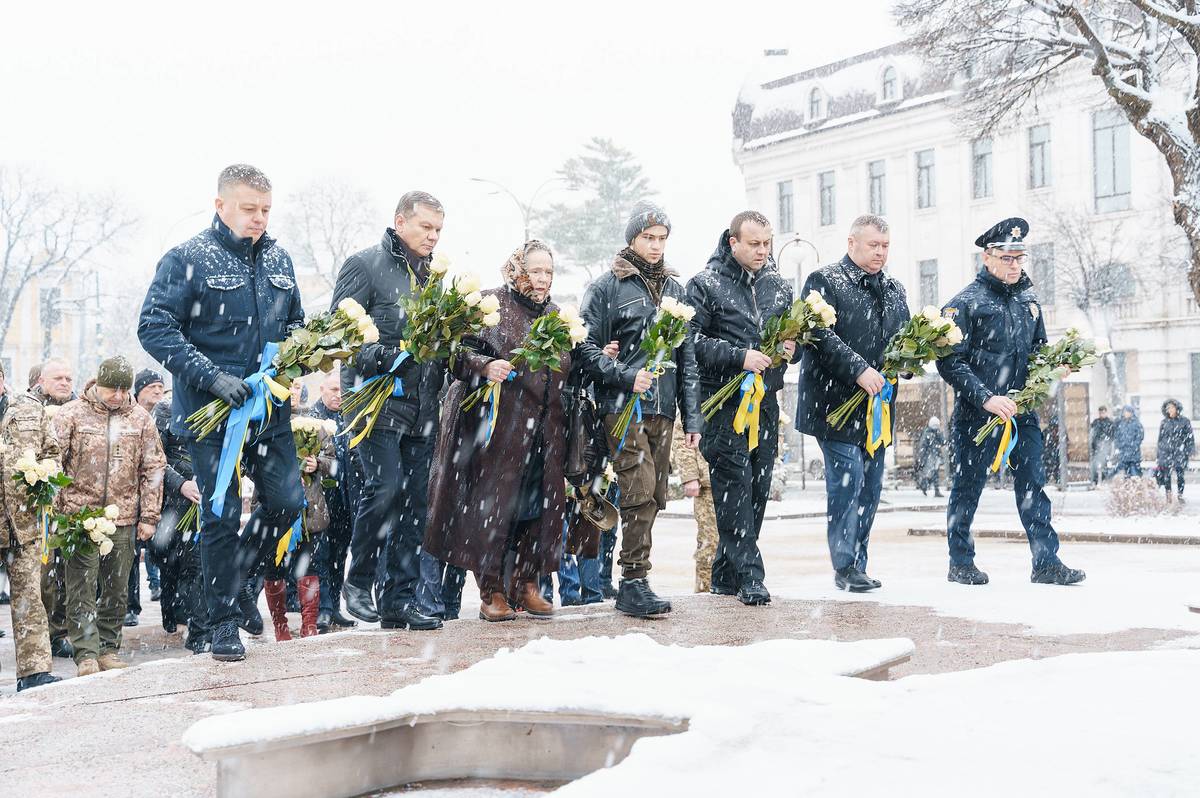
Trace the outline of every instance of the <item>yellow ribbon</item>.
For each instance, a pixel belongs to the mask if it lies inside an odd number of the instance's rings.
[[[749,374],[743,381],[741,398],[733,422],[733,430],[740,435],[749,428],[748,450],[753,451],[759,445],[759,428],[761,401],[765,394],[765,390],[761,374],[754,374],[752,381]]]
[[[890,413],[896,380],[890,379],[885,382],[885,388],[877,394],[868,397],[867,416],[866,449],[869,455],[873,457],[876,451],[881,448],[885,449],[892,444],[892,431]]]
[[[990,467],[990,471],[994,473],[999,472],[1008,462],[1012,449],[1016,446],[1017,433],[1016,428],[1012,420],[1005,421],[995,457]]]
[[[496,424],[500,399],[502,383],[497,383],[489,381],[482,394],[481,401],[487,404],[486,417],[486,435],[485,442],[490,442]]]

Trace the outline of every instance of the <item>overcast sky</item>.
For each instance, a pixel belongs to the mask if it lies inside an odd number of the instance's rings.
[[[289,190],[331,174],[367,189],[378,205],[377,227],[381,233],[401,192],[417,187],[439,195],[448,209],[441,251],[495,283],[498,265],[521,239],[522,223],[514,202],[468,180],[474,176],[497,180],[525,197],[593,135],[608,136],[637,155],[675,225],[667,258],[687,275],[702,267],[725,223],[745,202],[742,180],[731,159],[730,113],[739,88],[764,48],[786,48],[814,66],[898,39],[885,2],[846,2],[827,7],[794,1],[726,4],[719,14],[699,4],[631,2],[569,3],[565,2],[205,3],[186,13],[184,3],[31,3],[6,6],[0,31],[0,161],[29,165],[53,179],[85,190],[115,189],[143,221],[115,262],[146,280],[162,248],[184,239],[207,223],[217,172],[229,162],[250,161],[275,181],[275,215],[286,211]]]

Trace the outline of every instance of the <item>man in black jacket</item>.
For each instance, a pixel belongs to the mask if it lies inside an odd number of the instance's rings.
[[[187,439],[196,481],[203,497],[201,553],[214,659],[234,662],[246,655],[238,634],[239,618],[258,616],[252,591],[244,589],[244,577],[254,575],[304,508],[304,496],[297,467],[288,402],[276,408],[260,432],[255,426],[242,458],[262,500],[239,538],[241,508],[240,481],[234,477],[227,485],[217,486],[218,467],[223,455],[223,428],[198,441],[185,420],[215,397],[237,409],[251,397],[252,389],[245,379],[271,365],[260,361],[266,344],[283,341],[305,318],[290,256],[265,233],[272,200],[270,179],[253,166],[238,164],[225,168],[219,177],[215,216],[210,227],[167,253],[159,263],[142,308],[138,331],[141,346],[174,375],[171,430]],[[217,490],[224,495],[220,515],[214,513],[212,501]]]
[[[660,599],[648,585],[653,524],[658,512],[665,507],[673,426],[677,406],[683,417],[686,445],[693,448],[699,443],[701,426],[696,367],[692,337],[688,336],[672,355],[675,367],[656,377],[646,369],[647,356],[639,345],[653,322],[664,297],[684,300],[684,290],[662,257],[671,226],[666,213],[649,202],[636,205],[625,229],[628,246],[617,255],[611,269],[588,286],[580,313],[589,330],[589,339],[581,344],[581,357],[595,385],[596,399],[610,431],[619,414],[636,393],[642,393],[642,421],[632,420],[623,443],[610,434],[610,448],[616,452],[614,467],[618,477],[622,523],[622,538],[619,562],[623,572],[615,608],[636,617],[661,616],[671,611],[670,602]],[[620,347],[616,359],[605,355],[603,348],[611,342]]]
[[[351,256],[340,270],[332,299],[332,308],[347,296],[359,302],[379,329],[379,341],[364,345],[354,360],[341,371],[344,392],[370,377],[392,373],[402,378],[403,396],[387,398],[373,430],[357,447],[365,478],[350,546],[351,563],[342,588],[348,612],[362,622],[380,622],[384,628],[438,629],[442,620],[424,614],[413,599],[421,571],[421,547],[426,519],[429,472],[438,430],[438,393],[445,376],[445,363],[437,362],[415,365],[410,357],[397,366],[406,319],[402,301],[429,279],[433,252],[445,221],[442,203],[426,192],[410,191],[402,197],[396,209],[393,228],[385,230],[381,243]],[[373,586],[378,606],[372,599]]]
[[[688,282],[688,301],[697,312],[692,321],[702,403],[733,377],[746,373],[760,377],[764,394],[755,401],[752,389],[750,400],[758,403],[758,429],[734,430],[734,420],[742,398],[735,394],[705,426],[700,450],[709,465],[719,538],[719,542],[712,568],[711,593],[736,596],[745,605],[769,604],[770,595],[764,584],[765,571],[757,542],[769,496],[778,443],[779,408],[776,394],[783,386],[783,374],[795,351],[795,341],[784,343],[787,357],[781,365],[770,369],[772,357],[759,350],[763,327],[771,318],[787,313],[793,301],[792,287],[781,277],[771,257],[772,232],[768,219],[754,210],[738,213],[721,236],[706,268]]]
[[[795,429],[816,437],[824,455],[827,496],[827,533],[836,587],[862,593],[882,586],[866,575],[869,537],[880,495],[884,466],[884,451],[879,449],[873,457],[865,450],[866,410],[860,410],[840,431],[826,421],[827,415],[860,389],[872,397],[884,390],[883,355],[890,338],[908,321],[910,315],[903,285],[884,273],[890,242],[889,225],[880,216],[864,215],[853,221],[848,240],[848,253],[839,262],[823,267],[808,276],[802,294],[816,290],[837,312],[834,328],[817,330],[815,346],[803,348]]]
[[[358,509],[363,479],[361,464],[358,457],[350,450],[348,436],[338,435],[334,440],[336,467],[330,478],[336,483],[324,490],[330,521],[321,544],[313,555],[317,562],[315,569],[320,578],[320,604],[316,627],[324,634],[332,625],[347,628],[356,626],[355,621],[344,616],[341,611],[341,594],[344,582],[345,563],[352,537],[354,519]],[[341,401],[340,373],[333,371],[325,377],[320,386],[321,398],[314,404],[311,413],[314,417],[332,421],[342,430],[345,423],[340,413]]]

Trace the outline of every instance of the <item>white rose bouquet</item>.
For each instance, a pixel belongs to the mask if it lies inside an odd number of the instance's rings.
[[[25,492],[24,507],[34,514],[41,536],[41,556],[43,564],[48,563],[49,553],[53,547],[49,545],[54,521],[52,509],[54,499],[59,490],[71,484],[73,480],[62,472],[58,463],[50,458],[38,460],[33,450],[26,450],[16,461],[11,479],[23,487]]]
[[[77,555],[89,555],[97,551],[101,557],[106,556],[112,551],[114,544],[112,539],[117,532],[116,520],[121,512],[116,505],[109,505],[102,509],[85,508],[70,515],[58,514],[56,529],[49,541],[49,548],[61,549],[64,559],[70,559]]]
[[[647,354],[646,370],[657,379],[667,370],[676,367],[672,357],[676,348],[682,344],[689,331],[689,323],[695,314],[694,308],[671,297],[667,296],[662,299],[657,315],[640,344],[640,349]],[[618,450],[622,447],[628,427],[634,415],[641,421],[641,393],[636,393],[623,409],[610,433],[620,441]]]

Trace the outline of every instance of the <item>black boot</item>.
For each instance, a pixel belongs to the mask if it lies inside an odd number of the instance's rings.
[[[137,613],[130,611],[126,613],[123,624],[126,627],[136,627],[139,623],[139,617]]]
[[[737,598],[742,603],[749,606],[762,606],[770,603],[771,599],[769,592],[761,580],[748,580],[742,584],[737,593]]]
[[[331,621],[334,626],[346,628],[352,628],[358,625],[356,621],[343,615],[340,610],[340,608],[335,608],[331,615]]]
[[[238,592],[237,601],[240,617],[238,625],[249,634],[256,636],[261,635],[263,631],[263,620],[257,605],[257,580],[245,580]]]
[[[347,612],[352,616],[363,622],[372,623],[378,622],[380,618],[372,599],[370,591],[359,588],[347,582],[343,586],[343,596],[345,600]]]
[[[986,585],[990,581],[987,573],[980,571],[972,562],[965,565],[950,565],[947,576],[947,581],[967,585]]]
[[[647,618],[660,617],[670,613],[672,608],[670,602],[660,599],[650,587],[647,580],[643,578],[621,579],[615,606],[617,610],[630,616]]]
[[[73,659],[75,652],[73,645],[67,637],[62,637],[51,640],[51,648],[52,656],[67,659]]]
[[[836,588],[853,592],[865,592],[876,589],[879,585],[863,573],[859,572],[855,567],[851,566],[835,571],[834,583]]]
[[[39,687],[61,681],[61,678],[45,672],[31,674],[17,679],[16,688],[17,692],[34,687]]]
[[[1054,563],[1033,569],[1031,576],[1031,583],[1066,585],[1074,584],[1083,581],[1086,577],[1085,571],[1069,568],[1059,561]]]
[[[440,618],[424,615],[411,603],[404,607],[395,618],[381,618],[380,625],[382,629],[401,629],[408,628],[414,630],[434,630],[442,628],[443,623]]]
[[[212,631],[211,651],[213,659],[224,662],[239,661],[245,659],[245,649],[240,639],[238,625],[235,621],[224,621]]]
[[[612,586],[611,581],[607,583],[602,583],[601,588],[602,598],[606,600],[613,599],[618,596],[618,591]]]
[[[195,655],[206,653],[210,651],[211,647],[211,639],[209,634],[205,632],[195,632],[189,629],[189,631],[185,647]]]
[[[318,613],[316,621],[316,626],[319,633],[323,634],[329,632],[332,623],[331,612],[323,610]]]

